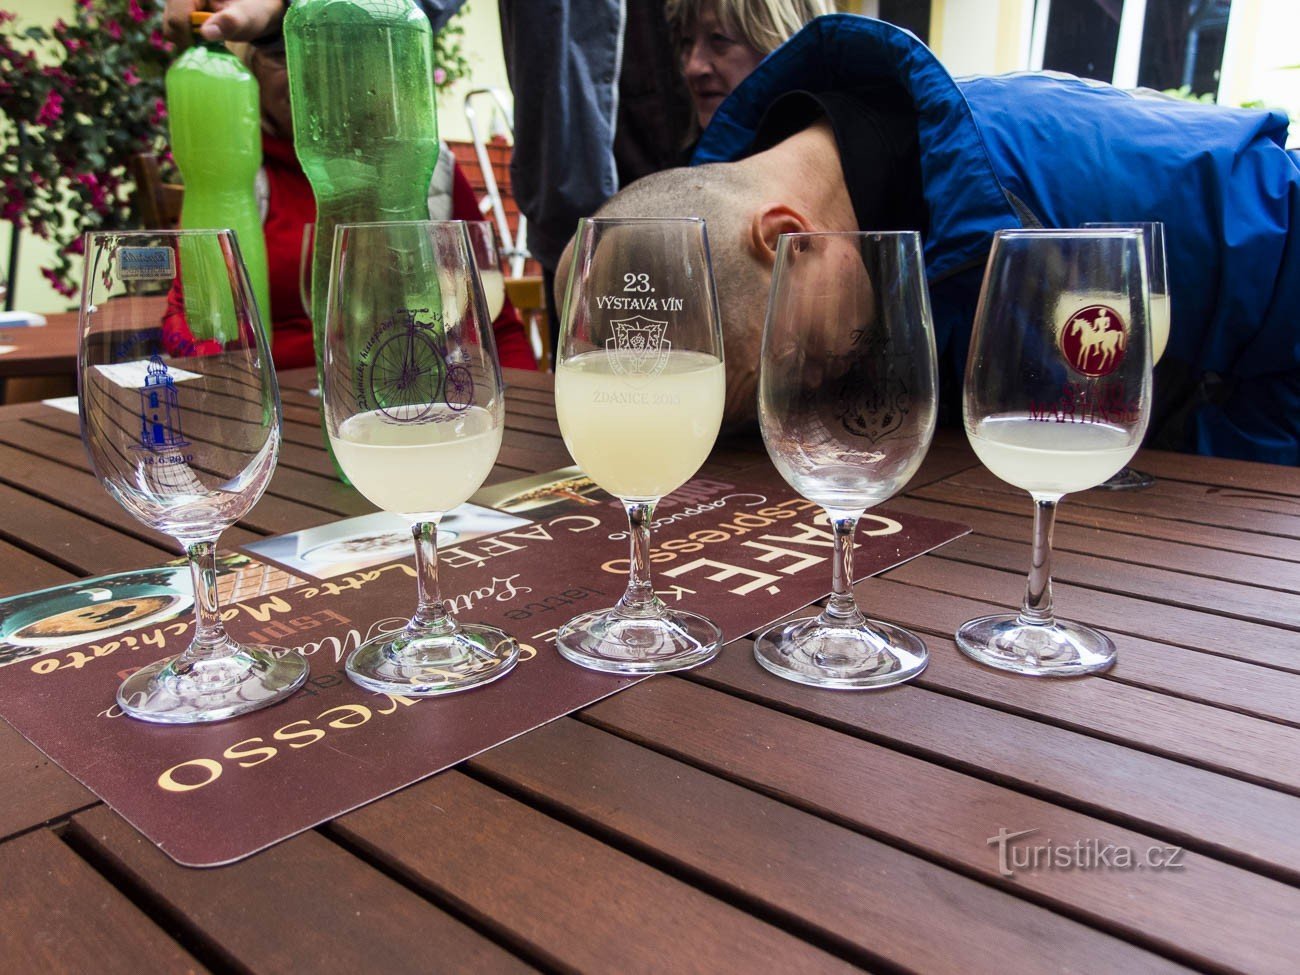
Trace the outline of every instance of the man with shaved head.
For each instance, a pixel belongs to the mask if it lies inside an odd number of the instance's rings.
[[[734,423],[752,419],[759,344],[777,238],[782,232],[917,229],[922,235],[941,363],[941,396],[953,418],[984,264],[995,230],[1018,227],[1076,227],[1091,221],[1164,222],[1173,320],[1169,345],[1158,372],[1150,443],[1155,446],[1296,465],[1300,453],[1300,158],[1284,149],[1287,121],[1281,113],[1223,108],[1134,93],[1066,76],[1038,73],[954,80],[914,36],[882,22],[848,14],[819,18],[771,55],[718,109],[697,148],[693,167],[664,171],[634,183],[604,204],[597,216],[700,216],[707,220],[724,328],[728,376],[727,417]],[[556,279],[562,292],[567,259]]]

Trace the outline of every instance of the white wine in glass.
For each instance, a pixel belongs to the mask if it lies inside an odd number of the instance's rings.
[[[500,449],[504,423],[504,393],[490,322],[464,222],[341,224],[336,230],[327,301],[324,404],[326,428],[336,459],[354,487],[379,508],[409,519],[415,541],[418,606],[404,630],[379,635],[355,650],[347,659],[346,672],[357,684],[374,691],[420,696],[440,695],[476,687],[504,676],[517,663],[519,648],[515,640],[494,626],[459,622],[438,588],[437,526],[445,514],[468,499],[485,482]]]
[[[248,512],[265,491],[275,467],[281,436],[280,400],[271,358],[232,230],[88,234],[82,300],[78,377],[82,436],[95,472],[110,493],[140,522],[175,538],[190,559],[197,622],[191,642],[180,655],[148,665],[127,677],[117,692],[118,703],[126,714],[149,722],[183,724],[222,720],[281,701],[304,683],[309,668],[300,653],[241,643],[224,630],[217,592],[216,543],[221,532]]]
[[[1158,364],[1167,346],[1170,332],[1170,308],[1164,226],[1161,222],[1103,223],[1083,223],[1084,229],[1136,229],[1142,232],[1147,263],[1150,294],[1150,327],[1153,367]],[[1147,488],[1155,485],[1155,478],[1151,474],[1126,466],[1096,487],[1108,490],[1129,490]]]
[[[489,221],[469,221],[467,227],[475,263],[481,280],[489,321],[495,321],[502,311],[505,301],[505,280],[493,226]]]
[[[964,423],[971,445],[982,463],[999,478],[1030,493],[1034,501],[1034,535],[1030,571],[1021,612],[970,619],[956,631],[960,649],[977,661],[1000,669],[1036,676],[1070,676],[1103,670],[1113,663],[1116,649],[1110,638],[1091,627],[1055,618],[1050,573],[1052,531],[1057,503],[1064,494],[1095,487],[1125,466],[1137,450],[1149,420],[1151,388],[1150,310],[1145,258],[1140,230],[1124,229],[999,231],[995,236],[982,288],[966,368],[963,396]]]
[[[685,483],[704,464],[720,429],[726,387],[721,333],[703,220],[586,220],[580,222],[564,309],[555,382],[556,413],[564,440],[575,461],[597,484],[623,502],[630,524],[629,582],[625,593],[614,607],[578,616],[559,630],[556,648],[569,660],[592,669],[620,673],[647,673],[686,669],[711,659],[720,648],[720,631],[713,622],[697,614],[669,607],[655,594],[649,568],[650,531],[656,502]]]
[[[819,233],[782,235],[779,239],[761,351],[758,401],[761,430],[770,458],[792,488],[823,507],[835,538],[831,597],[821,614],[774,625],[756,638],[754,657],[766,669],[791,681],[838,690],[889,687],[913,678],[927,666],[929,652],[920,637],[894,624],[866,617],[858,608],[852,589],[854,532],[861,514],[900,491],[921,464],[933,435],[937,412],[937,367],[934,337],[919,234],[905,233]]]

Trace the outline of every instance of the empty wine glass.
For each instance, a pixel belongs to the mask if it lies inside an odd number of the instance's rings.
[[[759,416],[764,443],[776,467],[793,489],[825,508],[834,539],[833,592],[821,615],[773,625],[756,639],[753,652],[761,666],[789,680],[823,687],[849,689],[891,686],[917,676],[928,663],[928,649],[918,636],[893,624],[865,618],[852,595],[854,531],[862,513],[897,493],[920,467],[934,432],[937,408],[937,370],[935,344],[919,234],[904,233],[819,233],[782,235],[779,239],[760,359]]]
[[[650,530],[657,501],[686,482],[706,460],[721,426],[725,387],[721,332],[704,222],[697,219],[585,219],[579,224],[562,321],[555,385],[557,417],[566,446],[576,462],[599,486],[622,501],[630,522],[629,584],[614,608],[584,614],[566,623],[556,637],[557,648],[567,659],[591,669],[621,673],[649,673],[689,668],[712,658],[720,647],[720,628],[699,614],[669,608],[655,593],[650,576]]]
[[[503,386],[490,324],[463,221],[344,224],[336,229],[328,289],[323,400],[326,428],[336,459],[354,486],[375,505],[410,521],[416,548],[417,609],[403,631],[382,634],[357,648],[346,661],[347,674],[362,687],[379,692],[426,696],[465,690],[502,677],[514,667],[520,650],[515,640],[494,626],[459,622],[438,588],[437,527],[445,514],[465,501],[481,486],[496,462],[504,426]]]
[[[1170,331],[1170,310],[1163,222],[1108,223],[1091,222],[1083,224],[1083,228],[1129,228],[1142,230],[1149,277],[1150,301],[1150,324],[1153,368],[1160,360],[1166,348]],[[1126,466],[1096,487],[1108,490],[1131,490],[1154,486],[1155,479],[1151,474]]]
[[[980,462],[999,478],[1030,493],[1034,501],[1034,534],[1030,574],[1020,614],[989,615],[963,623],[955,635],[961,650],[978,661],[1001,669],[1038,676],[1066,676],[1103,670],[1113,663],[1116,648],[1107,636],[1085,625],[1055,619],[1049,570],[1055,507],[1064,494],[1094,487],[1124,466],[1139,448],[1150,415],[1151,353],[1148,288],[1141,232],[1133,229],[999,231],[995,236],[981,292],[966,368],[963,398],[965,428]]]
[[[280,701],[306,680],[307,662],[295,653],[239,643],[224,631],[217,595],[216,542],[221,532],[253,508],[274,472],[282,430],[278,388],[248,278],[232,231],[90,233],[87,240],[78,367],[82,436],[95,472],[110,493],[139,521],[176,539],[189,557],[195,597],[196,625],[191,644],[180,654],[135,671],[119,688],[116,699],[126,714],[153,723],[195,723],[224,719]]]
[[[486,301],[489,321],[494,321],[500,314],[505,304],[505,281],[493,226],[489,221],[471,221],[466,224],[474,260],[480,276]]]

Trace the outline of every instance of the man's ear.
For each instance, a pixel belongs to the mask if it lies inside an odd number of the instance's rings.
[[[751,219],[749,247],[753,255],[769,268],[774,264],[778,238],[781,234],[809,232],[814,230],[813,224],[802,212],[784,203],[766,203],[756,208]]]

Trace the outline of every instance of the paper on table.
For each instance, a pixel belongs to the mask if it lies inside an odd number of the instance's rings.
[[[17,346],[11,345],[0,345],[0,355],[6,354],[16,350]]]
[[[138,389],[144,385],[150,363],[148,359],[102,365],[94,367],[115,383],[127,389]],[[198,378],[199,374],[193,373],[170,365],[166,373],[175,382]]]
[[[63,411],[75,414],[79,414],[79,398],[75,395],[48,399],[40,401],[44,404]]]

